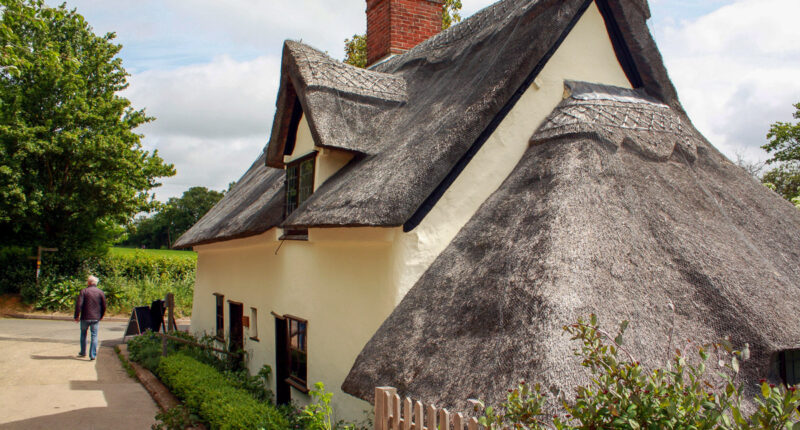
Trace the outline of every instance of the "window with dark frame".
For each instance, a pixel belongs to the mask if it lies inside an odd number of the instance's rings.
[[[288,366],[289,382],[301,389],[306,389],[307,385],[307,341],[308,321],[299,318],[286,315],[287,325],[287,338],[289,355]]]
[[[286,195],[285,216],[289,216],[298,207],[313,193],[316,152],[313,152],[301,158],[287,164],[286,171]]]
[[[216,300],[216,337],[221,340],[224,339],[224,295],[216,293],[214,293]]]
[[[789,386],[800,384],[800,349],[788,350],[780,352],[781,370],[781,376],[785,384]]]

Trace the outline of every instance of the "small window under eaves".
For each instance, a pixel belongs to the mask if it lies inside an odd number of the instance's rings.
[[[791,386],[800,384],[800,349],[795,349],[793,350],[788,350],[780,352],[780,367],[781,377],[786,385]]]

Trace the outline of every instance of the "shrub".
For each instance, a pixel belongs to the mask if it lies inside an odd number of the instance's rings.
[[[71,309],[79,291],[85,286],[85,278],[90,272],[100,278],[99,286],[106,294],[109,313],[129,312],[134,306],[149,306],[152,301],[164,298],[168,292],[174,293],[176,306],[176,316],[191,315],[196,262],[193,258],[153,253],[141,250],[124,253],[110,253],[104,256],[86,261],[80,270],[65,273],[56,265],[45,264],[40,280],[40,287],[36,287],[33,267],[27,259],[27,253],[7,251],[0,252],[0,263],[7,261],[8,272],[0,275],[0,286],[8,290],[21,292],[25,302],[33,304],[37,309],[56,311],[67,311]]]
[[[158,374],[161,379],[176,395],[184,400],[186,405],[215,429],[286,429],[289,424],[287,419],[273,406],[267,403],[257,401],[246,391],[232,386],[229,381],[216,369],[182,353],[178,353],[161,359],[158,368]]]
[[[798,409],[800,405],[800,391],[793,387],[786,389],[762,381],[760,398],[755,399],[758,409],[748,417],[741,405],[743,386],[733,383],[741,361],[748,358],[749,350],[733,351],[727,342],[699,347],[697,362],[692,362],[678,350],[666,369],[645,370],[623,347],[623,335],[628,322],[621,323],[617,336],[613,338],[598,327],[597,318],[593,314],[588,323],[581,320],[563,329],[582,344],[576,354],[582,358],[582,365],[591,372],[592,385],[577,387],[577,397],[572,401],[562,398],[558,399],[564,412],[555,416],[545,413],[546,405],[550,401],[539,385],[530,386],[523,381],[515,388],[510,390],[506,400],[498,409],[488,408],[479,422],[490,430],[505,427],[535,429],[553,428],[560,429],[598,429],[602,428],[629,429],[649,428],[724,429],[800,429]],[[706,361],[713,353],[727,371],[719,374],[722,385],[716,385],[706,377]]]

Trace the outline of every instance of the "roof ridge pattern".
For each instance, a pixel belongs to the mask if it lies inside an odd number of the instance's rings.
[[[679,116],[674,114],[668,106],[648,103],[634,103],[604,100],[583,100],[571,98],[561,104],[547,117],[537,133],[542,133],[552,131],[556,129],[580,124],[594,128],[600,127],[659,133],[665,133],[689,137],[690,133]]]
[[[301,42],[287,41],[287,45],[308,87],[334,90],[346,93],[367,97],[396,102],[406,102],[408,97],[406,81],[402,77],[386,73],[359,68],[333,59],[329,56]]]

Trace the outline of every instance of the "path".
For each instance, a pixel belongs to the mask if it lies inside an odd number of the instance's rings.
[[[96,361],[77,357],[79,332],[78,325],[71,321],[0,319],[0,429],[56,429],[60,430],[81,429],[149,429],[157,412],[157,407],[149,395],[139,383],[127,375],[112,347],[121,341],[126,323],[100,322],[100,345]]]

